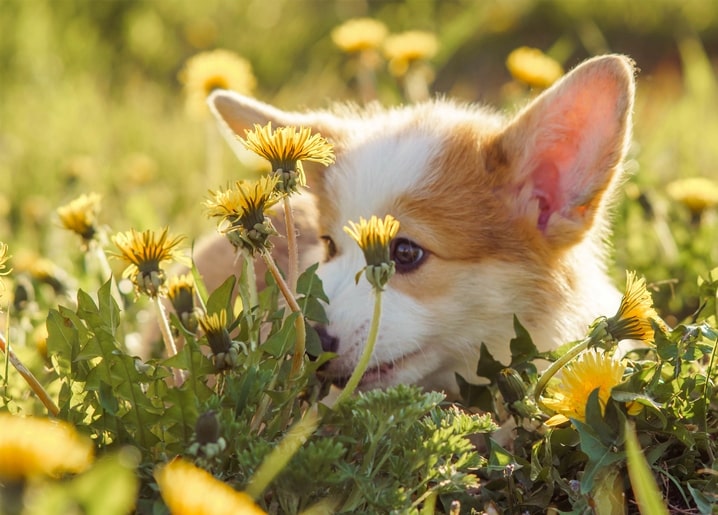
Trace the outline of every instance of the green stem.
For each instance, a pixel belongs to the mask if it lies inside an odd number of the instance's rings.
[[[165,309],[159,296],[155,296],[153,299],[156,307],[158,318],[159,327],[163,337],[168,357],[174,357],[177,353],[177,349],[171,330]],[[173,367],[172,369],[174,380],[175,387],[181,386],[185,379],[183,371]]]
[[[296,229],[292,206],[288,195],[283,199],[286,230],[286,234],[288,250],[288,283],[292,292],[296,291],[298,275],[298,249]]]
[[[262,256],[269,270],[272,274],[292,312],[300,313],[295,322],[296,334],[295,346],[289,378],[290,382],[298,375],[304,362],[304,357],[306,345],[306,328],[303,314],[297,301],[287,283],[282,276],[271,255],[267,253],[262,253]]]
[[[554,412],[543,403],[541,397],[548,383],[553,376],[570,361],[579,354],[586,349],[591,341],[591,337],[589,337],[579,342],[554,362],[543,372],[536,385],[534,392],[534,399],[537,405],[543,410],[549,412]]]
[[[375,297],[374,310],[371,324],[366,344],[358,364],[341,393],[340,393],[334,406],[336,407],[350,397],[359,384],[369,364],[377,338],[381,315],[382,303],[382,291],[376,288],[374,289]]]
[[[30,371],[10,348],[2,333],[0,333],[0,348],[7,356],[8,360],[23,378],[50,413],[54,416],[58,415],[60,410],[40,383]]]

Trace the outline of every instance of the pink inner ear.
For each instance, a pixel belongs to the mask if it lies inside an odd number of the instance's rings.
[[[533,189],[533,195],[538,201],[539,207],[538,228],[544,232],[553,213],[560,210],[564,202],[563,197],[563,193],[560,182],[560,173],[555,163],[543,161],[534,171],[532,175]]]
[[[566,214],[585,201],[585,196],[595,192],[600,184],[608,179],[609,169],[602,161],[601,157],[607,149],[616,145],[615,134],[618,127],[615,103],[616,94],[615,85],[598,79],[592,86],[601,88],[592,97],[588,91],[576,88],[567,91],[544,115],[545,124],[552,130],[539,134],[533,162],[539,163],[530,174],[533,185],[533,196],[539,204],[538,228],[545,232],[552,214],[557,212]]]

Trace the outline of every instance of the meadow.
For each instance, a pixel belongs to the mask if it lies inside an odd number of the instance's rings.
[[[168,513],[218,513],[222,506],[275,513],[576,513],[712,513],[718,505],[716,371],[718,258],[718,9],[707,1],[520,1],[210,0],[204,2],[49,0],[0,0],[0,243],[2,346],[0,405],[0,431],[31,415],[44,422],[49,413],[67,425],[17,427],[20,435],[53,434],[45,448],[0,441],[0,513]],[[220,137],[202,101],[211,86],[231,86],[285,109],[324,108],[333,101],[395,105],[441,95],[516,110],[547,84],[546,68],[568,70],[586,58],[608,52],[627,53],[639,66],[633,141],[626,167],[630,173],[615,208],[612,275],[622,289],[628,269],[646,281],[632,284],[666,324],[649,317],[650,347],[631,356],[610,399],[587,398],[585,418],[549,429],[536,394],[538,354],[517,320],[514,361],[506,367],[486,357],[476,367],[492,381],[484,387],[464,386],[465,401],[454,407],[437,394],[406,387],[357,395],[332,409],[316,405],[327,390],[313,374],[323,359],[292,366],[293,343],[300,338],[316,356],[316,337],[297,320],[321,321],[323,293],[312,268],[302,273],[297,290],[301,315],[280,307],[281,287],[270,277],[268,289],[254,293],[247,274],[206,292],[197,276],[190,281],[197,309],[169,314],[170,331],[185,347],[169,360],[160,345],[148,361],[136,361],[128,347],[157,316],[154,294],[120,278],[128,263],[104,256],[123,253],[118,233],[169,230],[169,238],[183,235],[182,248],[217,228],[206,207],[214,192],[267,170],[265,161],[248,157],[239,161]],[[470,435],[489,433],[494,424],[476,408],[502,419],[514,418],[520,430],[510,449],[487,438],[482,453],[472,447]],[[91,234],[77,235],[57,210],[91,193]],[[357,17],[374,19],[375,41],[369,30],[342,38],[334,29]],[[506,65],[509,54],[524,47],[536,49],[540,64]],[[591,345],[611,350],[617,336],[591,329]],[[38,382],[34,390],[16,367],[17,359]],[[227,333],[226,349],[207,336]],[[65,463],[46,470],[28,463]],[[245,311],[233,302],[233,290],[238,294]]]

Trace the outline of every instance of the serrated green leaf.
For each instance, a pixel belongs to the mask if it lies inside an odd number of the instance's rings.
[[[496,409],[494,401],[494,395],[489,386],[485,384],[479,385],[470,383],[458,374],[454,374],[456,379],[462,401],[468,406],[472,407],[476,407],[486,412],[495,412]]]
[[[231,275],[215,290],[210,295],[206,303],[207,314],[211,314],[218,313],[225,309],[229,321],[232,319],[233,307],[233,298],[236,281],[236,277]]]
[[[99,381],[98,393],[99,403],[105,412],[113,416],[117,415],[119,409],[119,405],[113,389],[111,385],[103,381]]]
[[[308,354],[313,357],[316,357],[321,355],[323,351],[320,338],[315,328],[311,325],[307,324],[305,328],[306,330],[305,349]]]
[[[536,346],[535,346],[529,333],[523,326],[515,314],[513,317],[513,325],[516,336],[510,342],[511,358],[511,362],[510,366],[516,368],[516,367],[532,360],[538,356],[539,352]]]
[[[492,357],[492,355],[483,341],[480,347],[480,355],[476,373],[477,375],[488,379],[493,383],[501,370],[507,367]]]
[[[75,354],[79,349],[79,334],[73,321],[74,315],[65,308],[60,307],[59,310],[50,310],[46,323],[48,332],[47,345],[48,353],[55,364],[57,373],[61,376],[71,376]]]
[[[293,349],[296,339],[295,319],[302,314],[298,313],[291,313],[285,320],[280,330],[271,335],[262,345],[262,349],[266,352],[275,357],[284,356]]]
[[[318,268],[318,263],[315,263],[306,269],[299,277],[297,283],[297,293],[307,296],[310,296],[328,303],[329,300],[324,291],[321,279],[317,276],[316,272]]]
[[[112,290],[111,288],[113,279],[111,278],[102,285],[98,291],[98,303],[99,311],[107,327],[111,329],[113,336],[120,323],[120,310],[115,299],[112,295]]]
[[[489,453],[488,468],[491,470],[503,471],[508,465],[515,464],[516,461],[513,455],[492,438],[488,438],[489,446]]]
[[[595,476],[601,469],[624,459],[626,453],[620,452],[615,452],[609,447],[603,443],[599,437],[595,434],[590,426],[576,419],[572,419],[572,422],[576,428],[579,434],[581,451],[587,455],[588,459],[581,481],[581,493],[586,494],[593,490]]]

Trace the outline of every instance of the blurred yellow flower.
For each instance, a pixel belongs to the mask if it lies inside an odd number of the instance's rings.
[[[189,59],[179,74],[179,78],[185,89],[186,108],[189,114],[196,117],[203,117],[209,112],[205,102],[208,95],[215,89],[229,89],[245,94],[250,94],[257,84],[249,62],[233,52],[221,49],[199,53]]]
[[[671,182],[665,187],[668,194],[672,199],[685,205],[693,214],[699,214],[706,210],[714,207],[718,205],[718,183],[710,179],[702,177],[693,177],[691,178],[681,179]]]
[[[264,126],[255,125],[253,131],[247,131],[245,139],[240,139],[247,149],[268,160],[272,167],[273,172],[278,175],[280,181],[277,186],[281,193],[290,193],[296,190],[298,186],[304,186],[306,181],[301,161],[312,161],[326,166],[334,162],[333,146],[323,137],[317,133],[313,134],[309,128],[280,127],[273,131],[271,122]]]
[[[350,53],[379,48],[386,37],[388,32],[387,27],[380,21],[370,18],[355,18],[346,21],[332,30],[331,37],[336,46],[345,52]]]
[[[539,49],[527,47],[521,47],[512,51],[509,55],[506,61],[506,65],[510,73],[515,79],[532,87],[541,88],[546,88],[550,86],[564,74],[563,68],[557,61],[545,54]]]
[[[14,416],[8,413],[0,413],[0,480],[17,480],[37,476],[58,477],[66,473],[81,473],[92,465],[94,448],[91,440],[77,433],[73,426],[63,421],[42,418]]]
[[[101,195],[94,193],[82,195],[69,203],[58,208],[57,213],[64,228],[76,233],[87,243],[93,239],[97,231],[96,221],[97,215],[100,209]]]
[[[12,257],[8,255],[8,245],[0,240],[0,276],[8,275],[12,270],[5,270],[7,261]]]
[[[151,297],[155,297],[164,292],[165,274],[160,265],[166,262],[175,261],[187,263],[185,258],[176,249],[177,245],[183,240],[183,236],[168,239],[168,230],[166,227],[159,236],[150,229],[138,234],[133,228],[131,231],[119,233],[113,236],[112,240],[121,253],[113,255],[126,262],[127,266],[123,273],[123,277],[129,277],[134,284],[137,291],[146,294]]]
[[[557,384],[550,384],[546,390],[547,395],[543,400],[544,405],[557,413],[546,422],[547,425],[558,425],[565,422],[569,419],[575,419],[584,422],[586,406],[589,396],[594,390],[599,389],[598,395],[602,413],[610,397],[612,388],[621,382],[625,369],[625,365],[602,351],[591,349],[582,354],[574,361],[565,366],[562,370],[562,375]]]
[[[627,275],[625,292],[622,298],[618,311],[615,316],[607,319],[607,331],[616,340],[632,339],[642,341],[646,343],[653,343],[655,334],[651,322],[652,320],[662,327],[666,326],[653,307],[653,300],[646,288],[645,278],[637,278],[635,272],[629,271]]]
[[[28,274],[34,280],[51,286],[56,293],[63,293],[74,287],[74,281],[65,270],[52,261],[32,251],[26,249],[20,251],[15,255],[13,260],[15,267],[15,271]]]
[[[366,271],[367,278],[372,285],[380,290],[394,273],[395,265],[390,256],[390,246],[391,242],[398,232],[400,224],[393,216],[387,215],[383,220],[373,215],[368,221],[361,216],[358,224],[350,220],[344,230],[351,238],[355,240],[362,250],[367,264]],[[361,270],[356,278],[358,280]]]
[[[236,491],[227,484],[217,479],[208,472],[180,458],[175,458],[173,461],[157,469],[154,475],[160,488],[160,492],[169,510],[172,515],[244,515],[265,514],[246,493]]]
[[[414,30],[392,35],[387,38],[384,43],[384,53],[389,61],[389,68],[392,74],[396,76],[403,76],[407,72],[411,62],[419,60],[428,60],[432,58],[437,54],[439,46],[438,40],[435,34],[430,32]]]

